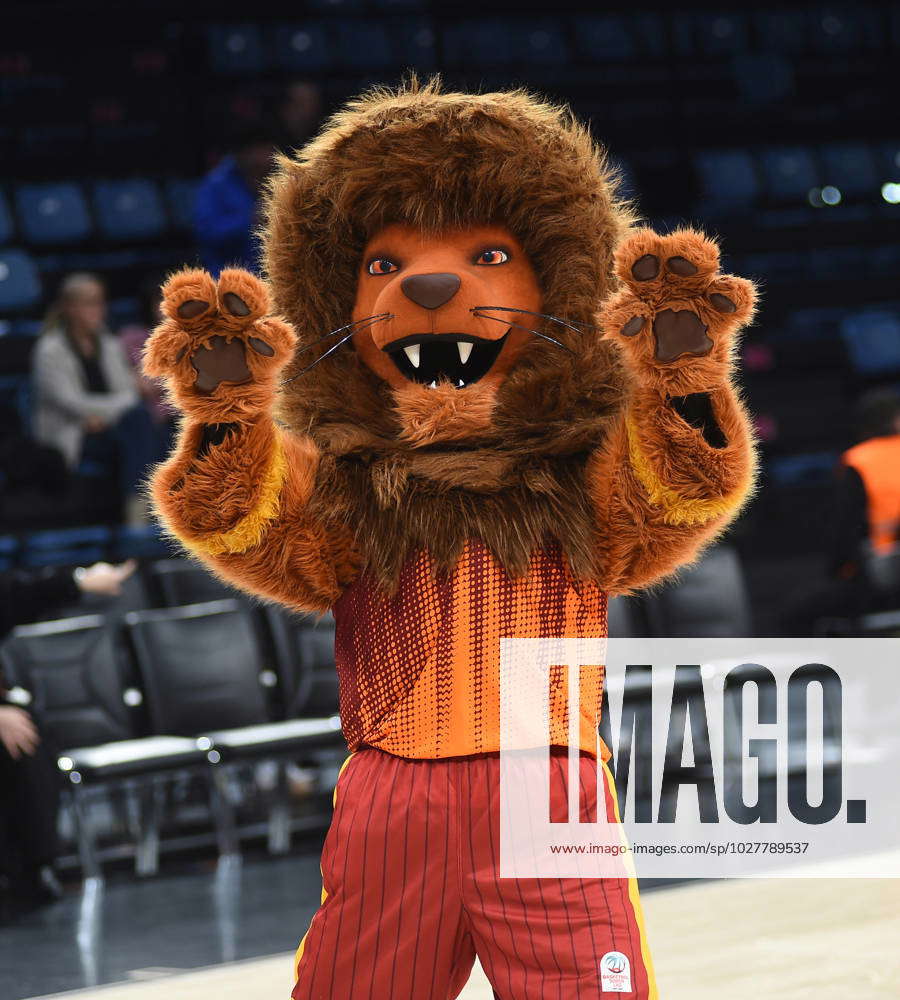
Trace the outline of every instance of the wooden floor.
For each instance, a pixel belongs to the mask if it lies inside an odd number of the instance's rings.
[[[661,1000],[757,1000],[766,996],[783,1000],[896,1000],[900,995],[900,879],[815,879],[756,880],[697,883],[647,894],[644,907]],[[292,954],[278,956],[56,996],[112,1000],[289,1000]],[[493,993],[478,967],[461,1000],[490,1000]]]

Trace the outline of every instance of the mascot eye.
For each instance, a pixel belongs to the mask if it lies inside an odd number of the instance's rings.
[[[498,249],[489,249],[481,252],[477,257],[475,263],[482,265],[495,265],[504,263],[509,260],[509,255],[506,250]]]
[[[385,275],[399,270],[399,266],[394,262],[386,258],[375,258],[368,263],[367,268],[369,274],[374,275]]]

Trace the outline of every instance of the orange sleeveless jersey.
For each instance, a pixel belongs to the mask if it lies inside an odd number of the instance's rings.
[[[900,538],[900,434],[869,439],[845,452],[842,459],[845,464],[854,468],[861,476],[866,491],[870,540],[875,551],[882,554],[890,551]]]
[[[451,574],[436,578],[427,552],[419,555],[404,566],[395,594],[386,595],[363,573],[335,603],[336,652],[343,730],[351,751],[365,744],[406,758],[442,758],[500,751],[499,659],[501,638],[606,637],[608,599],[597,585],[574,578],[559,547],[546,547],[535,554],[527,577],[511,578],[482,543],[470,540]],[[595,755],[604,669],[599,666],[581,668],[579,747]],[[566,667],[550,669],[550,745],[568,746]]]

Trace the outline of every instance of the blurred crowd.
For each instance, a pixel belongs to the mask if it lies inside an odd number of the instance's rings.
[[[175,430],[175,414],[156,383],[141,373],[142,347],[159,320],[159,291],[165,273],[148,274],[133,291],[140,304],[140,317],[117,330],[111,327],[104,276],[86,271],[65,274],[56,286],[31,358],[31,413],[25,422],[10,401],[2,401],[3,430],[0,442],[0,513],[6,531],[37,525],[63,525],[73,520],[118,521],[134,526],[149,523],[143,486],[149,468],[167,455]],[[225,130],[225,142],[218,160],[198,185],[193,214],[194,258],[216,276],[226,265],[260,270],[258,235],[260,194],[277,150],[290,150],[303,144],[317,129],[323,109],[318,85],[298,80],[288,85],[274,111],[236,117]]]
[[[6,533],[37,524],[63,526],[76,519],[144,525],[152,520],[143,488],[149,469],[167,455],[176,429],[176,414],[157,383],[141,374],[142,347],[160,320],[160,286],[166,274],[148,274],[133,291],[141,306],[138,320],[113,329],[104,276],[80,270],[62,276],[47,308],[31,359],[31,411],[26,422],[10,400],[0,401],[4,426],[0,438],[0,531]],[[317,128],[323,106],[317,85],[301,81],[288,85],[274,116],[241,118],[228,131],[227,149],[199,185],[194,208],[194,237],[197,260],[214,274],[229,265],[259,271],[258,221],[261,189],[276,152],[300,146]],[[61,891],[52,867],[57,853],[58,751],[29,707],[11,701],[0,675],[0,785],[5,789],[0,814],[0,919],[55,898]],[[0,640],[16,626],[51,615],[85,595],[114,597],[136,566],[132,562],[0,572]]]

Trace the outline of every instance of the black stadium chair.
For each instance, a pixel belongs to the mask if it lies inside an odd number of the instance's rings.
[[[143,778],[141,837],[136,849],[136,868],[142,875],[156,871],[158,848],[158,824],[152,805],[153,795],[145,780],[161,772],[201,766],[207,774],[206,752],[192,739],[172,736],[138,736],[131,708],[141,702],[140,691],[124,686],[125,666],[113,632],[99,614],[18,627],[0,648],[3,671],[15,700],[30,705],[57,749],[60,771],[67,776],[72,796],[83,875],[88,878],[101,876],[96,840],[86,805],[87,787]],[[220,845],[229,844],[223,824],[219,822]],[[217,821],[222,812],[216,807]]]
[[[167,558],[153,561],[147,569],[151,589],[155,600],[163,607],[173,607],[218,600],[234,596],[234,592],[199,563],[183,558]]]
[[[699,562],[681,572],[675,582],[643,598],[651,635],[663,637],[744,637],[752,634],[749,599],[739,558],[734,549],[724,545],[717,545],[708,550]]]
[[[289,842],[288,811],[284,766],[286,759],[339,746],[342,742],[339,718],[334,714],[321,718],[290,719],[276,722],[270,721],[264,689],[265,679],[269,671],[248,610],[238,600],[229,599],[182,607],[133,612],[125,617],[145,693],[152,725],[158,733],[195,736],[199,745],[225,763],[266,759],[275,760],[278,772],[277,791],[270,814],[269,845],[273,853],[286,850]]]
[[[265,613],[272,637],[277,669],[284,697],[285,714],[287,718],[332,714],[338,711],[338,683],[334,657],[335,622],[332,615],[307,615],[293,614],[276,607],[267,607]]]

